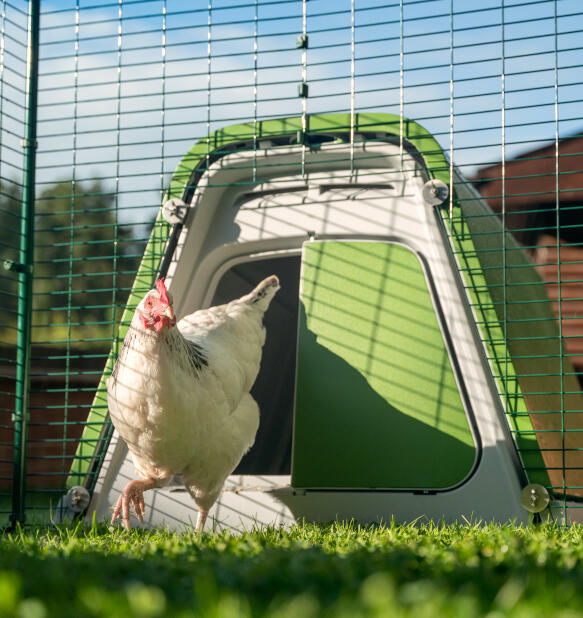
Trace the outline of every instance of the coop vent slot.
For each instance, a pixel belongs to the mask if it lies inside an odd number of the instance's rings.
[[[393,192],[397,191],[394,185],[387,183],[327,183],[325,184],[319,184],[294,186],[278,189],[269,189],[245,193],[242,198],[238,203],[240,210],[247,210],[261,208],[270,208],[282,206],[289,206],[289,203],[284,204],[280,204],[276,202],[258,201],[261,198],[275,198],[286,195],[297,195],[298,199],[298,204],[302,204],[308,201],[318,201],[319,196],[331,191],[356,191],[360,192],[370,190]]]

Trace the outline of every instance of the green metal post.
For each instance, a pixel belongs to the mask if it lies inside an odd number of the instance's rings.
[[[18,329],[14,421],[14,458],[13,497],[11,521],[13,526],[18,522],[23,523],[25,518],[26,457],[27,427],[29,412],[29,382],[31,335],[32,294],[34,247],[35,184],[38,69],[40,6],[40,0],[29,0],[27,62],[25,121],[23,187],[21,210],[19,263],[17,267],[18,275],[18,296],[17,325]]]

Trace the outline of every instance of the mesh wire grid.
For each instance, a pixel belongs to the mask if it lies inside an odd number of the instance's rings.
[[[581,442],[570,420],[576,417],[583,360],[583,273],[580,195],[582,185],[581,82],[583,13],[577,0],[481,0],[469,6],[459,0],[395,0],[382,3],[363,0],[212,1],[191,8],[176,0],[98,2],[77,0],[3,1],[0,22],[0,161],[4,316],[2,320],[0,434],[0,521],[46,521],[68,482],[71,469],[91,465],[98,471],[97,445],[109,438],[103,392],[97,394],[101,418],[89,415],[112,341],[119,343],[117,329],[132,285],[137,294],[149,288],[163,256],[168,227],[157,212],[181,159],[197,141],[211,152],[216,146],[207,137],[224,127],[244,124],[246,148],[257,148],[264,120],[299,117],[298,137],[309,147],[310,119],[318,114],[348,113],[344,129],[354,144],[358,114],[395,113],[404,136],[408,117],[426,127],[457,170],[447,164],[441,173],[456,188],[474,186],[510,232],[509,236],[492,230],[484,213],[473,209],[469,198],[462,218],[454,194],[442,213],[494,375],[527,473],[549,471],[543,482],[565,502],[583,489],[577,483]],[[531,339],[535,324],[547,321],[553,325],[543,366],[539,379],[520,385],[521,364],[509,363],[508,352],[515,342]],[[541,280],[519,283],[514,274],[525,268],[524,255],[537,267]],[[531,456],[533,434],[540,442],[548,433],[550,460]],[[552,300],[553,316],[527,310],[541,304],[541,292]],[[521,422],[538,414],[554,420],[549,426]],[[486,266],[490,253],[502,254],[502,265]],[[38,43],[30,15],[40,19]],[[143,255],[152,231],[160,237]],[[26,270],[25,255],[34,257],[34,271]],[[33,316],[30,337],[26,329],[27,311]],[[31,69],[38,56],[38,80]],[[27,142],[33,128],[38,143]],[[530,398],[529,409],[516,402]],[[29,117],[32,99],[36,118]],[[134,279],[142,260],[141,278]]]

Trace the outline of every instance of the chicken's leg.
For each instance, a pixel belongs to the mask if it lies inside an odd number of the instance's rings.
[[[218,488],[211,491],[203,490],[192,483],[188,474],[183,474],[183,481],[188,491],[194,500],[195,500],[198,512],[195,528],[195,532],[202,532],[210,509],[215,502],[219,494],[222,487],[222,481]]]
[[[119,497],[113,512],[111,523],[113,524],[120,515],[123,523],[126,529],[130,530],[130,503],[133,508],[135,514],[140,523],[143,523],[143,518],[145,507],[143,492],[149,489],[156,487],[158,483],[155,479],[149,478],[145,480],[134,480],[127,484]]]
[[[202,532],[205,523],[208,515],[208,510],[203,510],[199,508],[195,528],[195,532]]]

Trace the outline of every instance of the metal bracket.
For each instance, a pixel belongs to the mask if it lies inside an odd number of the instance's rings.
[[[25,149],[29,147],[30,146],[30,142],[26,138],[22,138],[20,144],[21,142],[21,147]],[[33,144],[34,149],[36,150],[38,147],[38,142],[36,139]]]
[[[446,183],[438,179],[432,179],[425,183],[422,191],[424,200],[428,205],[435,206],[441,205],[449,196],[449,188]]]
[[[13,412],[11,415],[11,421],[12,423],[16,423],[23,420],[30,421],[30,412],[28,411],[24,414],[23,418],[21,414]]]
[[[522,489],[520,498],[522,506],[528,511],[532,513],[539,513],[545,510],[550,503],[550,497],[546,488],[539,484],[530,484]]]
[[[307,98],[308,96],[308,90],[309,92],[308,84],[304,82],[298,84],[298,97],[303,98]]]
[[[6,258],[3,262],[3,266],[5,270],[13,272],[24,273],[32,273],[32,268],[26,265]]]
[[[187,210],[187,205],[181,198],[172,198],[164,203],[162,207],[162,214],[164,219],[169,223],[173,225],[183,222],[186,216]]]
[[[69,490],[65,496],[61,497],[57,506],[54,518],[55,523],[62,523],[65,521],[73,519],[87,509],[91,497],[89,492],[85,487],[79,486],[74,486]]]
[[[297,37],[296,46],[296,48],[301,49],[306,49],[308,48],[308,44],[309,38],[308,40],[308,35],[302,34]]]

